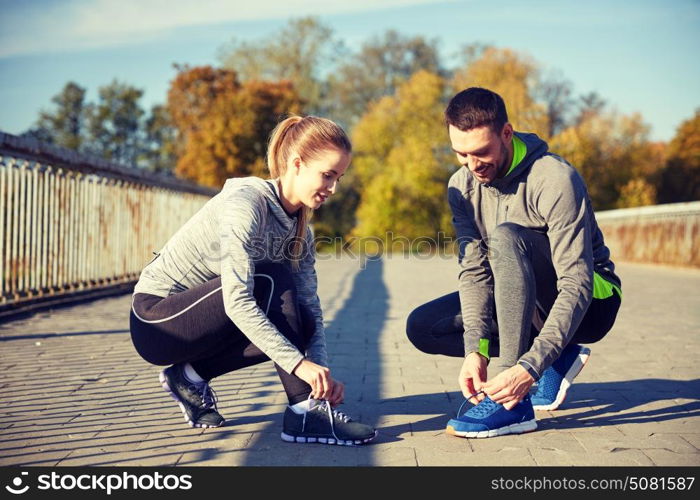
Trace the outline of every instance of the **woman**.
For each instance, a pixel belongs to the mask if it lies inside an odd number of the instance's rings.
[[[179,404],[187,422],[194,427],[218,427],[224,423],[209,383],[216,376],[272,359],[290,403],[285,411],[282,440],[293,442],[315,442],[346,445],[368,443],[376,434],[375,429],[352,420],[334,408],[344,400],[344,384],[333,379],[328,368],[323,321],[318,297],[313,240],[307,223],[312,212],[333,194],[351,159],[351,144],[344,131],[332,121],[312,116],[293,116],[282,121],[272,133],[266,157],[272,179],[265,180],[254,177],[228,179],[223,188],[174,235],[141,274],[134,291],[130,321],[133,344],[144,360],[157,365],[172,365],[160,372],[161,385]]]

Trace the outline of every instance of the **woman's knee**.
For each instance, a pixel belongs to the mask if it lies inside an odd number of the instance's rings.
[[[297,300],[297,292],[295,283],[290,270],[284,264],[270,263],[266,263],[257,265],[254,277],[254,287],[253,294],[259,306],[267,313],[276,309],[286,309],[285,304],[295,303]]]

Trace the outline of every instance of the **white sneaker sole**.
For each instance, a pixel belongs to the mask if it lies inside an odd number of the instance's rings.
[[[374,434],[372,437],[361,440],[337,440],[334,438],[325,438],[305,437],[289,435],[283,432],[281,434],[281,439],[286,442],[299,443],[314,443],[334,445],[339,445],[352,446],[365,444],[374,439],[377,435],[376,429]]]
[[[469,438],[488,438],[511,434],[519,434],[533,431],[537,429],[537,422],[535,418],[531,420],[491,430],[483,431],[457,431],[451,426],[447,426],[446,433],[455,436]]]
[[[215,428],[220,426],[211,426],[204,424],[197,424],[192,421],[188,416],[185,408],[183,404],[176,395],[171,389],[168,384],[163,371],[161,371],[159,375],[159,380],[163,389],[176,401],[184,417],[185,422],[189,424],[192,428]]]
[[[581,351],[574,362],[565,375],[563,379],[556,397],[552,403],[547,405],[533,405],[533,409],[537,411],[547,411],[556,410],[564,402],[568,390],[572,384],[574,379],[581,371],[587,362],[590,356],[590,349],[583,346]]]

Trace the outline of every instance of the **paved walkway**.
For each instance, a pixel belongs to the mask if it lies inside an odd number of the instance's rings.
[[[287,444],[278,439],[285,399],[270,362],[221,377],[213,383],[228,424],[216,430],[191,429],[184,424],[178,408],[156,383],[159,369],[139,359],[131,344],[128,332],[128,295],[46,312],[0,325],[0,465],[541,465],[700,465],[700,330],[700,271],[633,265],[618,266],[624,283],[624,303],[615,330],[593,347],[591,360],[577,381],[561,411],[538,412],[539,429],[533,433],[487,439],[462,439],[443,434],[445,423],[461,402],[455,383],[460,360],[425,355],[415,350],[404,337],[405,318],[413,307],[454,289],[456,264],[451,260],[392,258],[368,263],[365,269],[353,260],[319,260],[320,292],[326,315],[329,349],[334,375],[347,383],[346,411],[381,429],[376,444],[358,448]]]

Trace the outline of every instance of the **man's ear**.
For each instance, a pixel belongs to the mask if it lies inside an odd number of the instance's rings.
[[[508,121],[504,126],[501,134],[502,138],[505,142],[512,140],[513,134],[513,128],[512,126]]]

